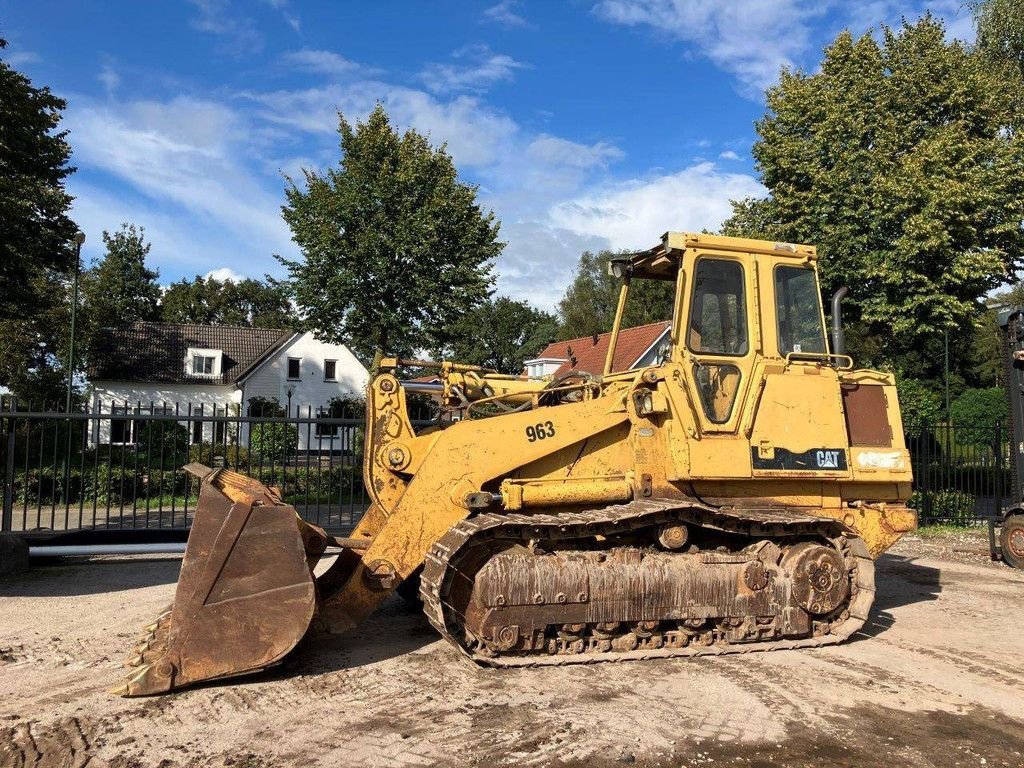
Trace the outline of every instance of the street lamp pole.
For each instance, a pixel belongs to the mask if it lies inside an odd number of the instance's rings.
[[[74,371],[76,319],[78,304],[81,250],[86,238],[84,232],[78,231],[73,238],[75,244],[76,256],[70,331],[70,339],[68,365],[68,376],[65,413],[70,413]]]

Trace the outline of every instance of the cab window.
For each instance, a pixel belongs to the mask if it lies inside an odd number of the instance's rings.
[[[689,324],[688,343],[692,352],[716,355],[739,356],[745,355],[748,350],[748,341],[743,266],[737,262],[725,259],[703,258],[696,263],[693,298]]]
[[[814,271],[805,267],[778,266],[775,271],[775,296],[779,354],[784,357],[790,353],[817,353],[822,354],[826,352],[820,297]]]

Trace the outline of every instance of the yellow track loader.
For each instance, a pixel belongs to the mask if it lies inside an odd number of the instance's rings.
[[[116,692],[129,696],[163,693],[206,680],[254,672],[279,662],[308,631],[343,633],[357,625],[404,582],[416,583],[430,623],[466,656],[484,665],[507,667],[815,647],[843,641],[864,624],[874,597],[874,559],[917,523],[907,505],[912,479],[893,378],[890,374],[856,369],[844,352],[839,314],[842,291],[833,299],[833,341],[828,345],[813,246],[668,232],[656,247],[610,264],[622,288],[602,376],[576,372],[546,380],[500,375],[474,366],[438,363],[439,398],[462,417],[417,429],[409,417],[406,394],[424,386],[395,376],[405,362],[387,359],[368,387],[363,479],[372,501],[349,539],[336,539],[302,521],[275,491],[239,474],[193,467],[203,484],[173,606],[148,629],[130,662],[134,672]],[[668,343],[653,366],[612,371],[621,322],[634,280],[673,281],[676,295]],[[313,569],[329,545],[342,551],[318,578]]]

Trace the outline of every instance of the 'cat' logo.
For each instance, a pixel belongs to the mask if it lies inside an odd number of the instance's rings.
[[[818,468],[829,469],[834,469],[839,467],[839,452],[834,450],[818,450],[816,453],[816,459]]]

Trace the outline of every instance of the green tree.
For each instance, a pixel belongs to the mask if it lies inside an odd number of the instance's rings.
[[[941,399],[934,386],[899,374],[896,377],[897,391],[904,432],[908,438],[916,438],[926,430],[939,424],[943,416],[943,409]]]
[[[1024,0],[984,0],[969,3],[974,13],[977,27],[977,45],[980,52],[991,61],[1008,65],[1015,71],[1016,76],[1024,78]]]
[[[53,95],[48,88],[36,88],[27,77],[0,60],[0,298],[0,383],[24,400],[39,406],[56,403],[68,379],[66,370],[69,315],[68,283],[73,270],[75,253],[72,238],[77,228],[68,215],[72,198],[65,190],[65,180],[75,169],[69,165],[71,151],[64,131],[58,130],[65,101]],[[0,39],[0,52],[6,47],[6,41]]]
[[[236,282],[229,279],[222,281],[197,275],[193,280],[183,279],[173,283],[167,288],[161,300],[161,317],[165,322],[246,326],[262,328],[288,328],[294,324],[287,287],[268,276],[266,282],[249,278]]]
[[[493,262],[503,248],[493,213],[483,213],[476,199],[476,187],[459,181],[454,163],[444,146],[433,148],[426,137],[410,129],[400,136],[379,104],[365,121],[353,127],[339,114],[342,157],[339,166],[322,174],[304,169],[304,190],[289,178],[283,215],[305,257],[302,261],[281,260],[290,273],[292,294],[308,328],[326,341],[344,343],[365,359],[385,352],[406,354],[419,349],[441,349],[453,339],[455,324],[488,296]]]
[[[975,388],[966,390],[951,403],[950,410],[951,420],[955,429],[956,441],[963,445],[975,445],[996,448],[996,424],[1001,422],[1004,436],[1008,428],[1009,408],[1006,392],[1003,388]]]
[[[535,308],[524,301],[515,301],[506,297],[486,301],[462,318],[455,327],[455,338],[442,355],[456,361],[480,365],[503,373],[522,374],[524,360],[532,357],[557,336],[558,323],[554,315]]]
[[[72,271],[75,251],[71,241],[77,227],[67,215],[73,198],[65,190],[65,180],[75,169],[69,165],[71,150],[66,140],[67,132],[57,130],[66,101],[53,95],[48,88],[35,88],[27,77],[0,59],[0,233],[0,320],[21,317],[53,299],[52,295],[40,295],[39,291],[45,287],[33,278],[47,269],[64,275]],[[0,39],[0,52],[8,44]]]
[[[827,50],[819,73],[785,72],[767,94],[768,113],[759,122],[754,154],[768,198],[738,202],[725,232],[818,245],[824,290],[829,293],[844,284],[851,288],[849,318],[867,325],[862,336],[872,338],[890,360],[941,341],[944,330],[961,337],[970,332],[983,307],[980,298],[1003,282],[1024,260],[1024,139],[1012,129],[1014,115],[1005,76],[959,42],[946,42],[942,24],[929,16],[895,30],[884,28],[881,45],[870,34],[856,39],[844,31]],[[942,355],[929,354],[915,374],[926,379],[941,371]]]
[[[627,252],[602,251],[596,254],[587,251],[581,255],[574,278],[558,306],[560,319],[559,338],[564,339],[578,338],[607,332],[611,330],[618,301],[620,282],[608,273],[608,263],[613,257],[627,255]],[[631,285],[622,327],[629,327],[671,319],[675,286],[672,281],[649,280],[633,280]]]
[[[22,316],[0,320],[0,385],[5,386],[24,403],[39,407],[64,408],[64,394],[68,379],[67,365],[70,318],[70,302],[67,277],[55,271],[44,269],[30,279],[29,288],[40,296],[40,303],[31,311]]]
[[[112,235],[105,230],[102,235],[106,250],[105,255],[82,276],[81,287],[87,325],[87,339],[100,327],[124,327],[136,321],[159,320],[159,305],[161,290],[157,282],[159,272],[148,268],[145,262],[152,246],[144,240],[144,228],[125,223],[120,230]]]

